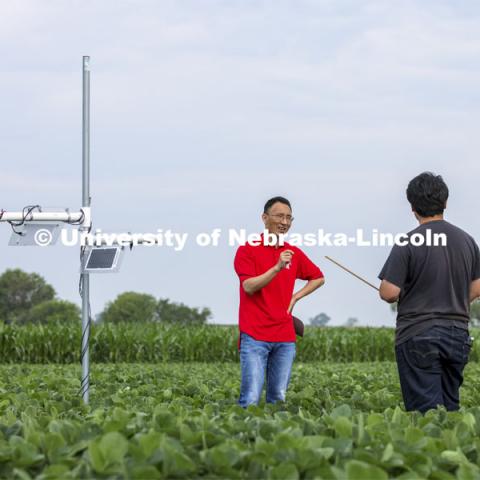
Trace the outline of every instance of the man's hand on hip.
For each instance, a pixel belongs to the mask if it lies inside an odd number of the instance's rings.
[[[288,313],[291,314],[296,303],[298,299],[297,299],[295,295],[293,295],[290,302],[289,306],[287,310]]]

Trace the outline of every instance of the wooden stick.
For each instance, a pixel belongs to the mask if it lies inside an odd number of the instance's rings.
[[[326,260],[327,259],[341,268],[352,275],[371,287],[378,291],[379,291],[379,288],[353,272],[328,256],[325,256]]]

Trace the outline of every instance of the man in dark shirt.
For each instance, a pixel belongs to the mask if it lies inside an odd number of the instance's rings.
[[[473,238],[461,229],[445,221],[443,215],[448,197],[448,187],[441,177],[426,171],[411,180],[407,189],[407,198],[420,225],[407,234],[408,242],[394,246],[379,276],[382,281],[380,287],[380,297],[389,303],[398,302],[395,349],[402,393],[406,409],[424,412],[441,404],[448,410],[459,410],[459,389],[463,381],[463,371],[467,362],[472,341],[468,331],[470,303],[480,296],[480,257],[479,248]],[[427,245],[429,238],[434,245]]]

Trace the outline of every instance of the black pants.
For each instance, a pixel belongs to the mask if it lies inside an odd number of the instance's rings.
[[[435,326],[412,338],[396,347],[396,358],[404,404],[407,411],[417,410],[423,413],[440,405],[444,406],[449,411],[459,409],[459,389],[463,381],[463,370],[467,363],[472,341],[467,330],[452,326],[452,327]]]

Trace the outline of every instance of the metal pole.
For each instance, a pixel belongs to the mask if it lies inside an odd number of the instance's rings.
[[[91,203],[90,194],[90,75],[89,56],[83,56],[83,88],[82,129],[82,207],[89,208]],[[82,347],[81,354],[82,372],[81,389],[84,402],[88,405],[89,399],[89,348],[90,326],[89,289],[89,273],[81,273],[82,293]],[[80,230],[88,230],[90,225],[84,225]]]
[[[15,221],[33,221],[40,222],[45,221],[73,223],[74,222],[83,222],[86,217],[88,212],[83,211],[75,212],[60,211],[56,212],[41,212],[33,211],[29,213],[24,211],[12,212],[8,212],[4,211],[1,215],[0,222]]]

